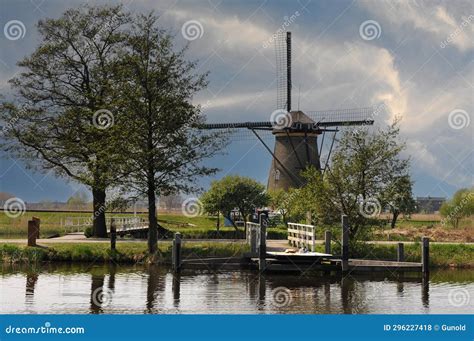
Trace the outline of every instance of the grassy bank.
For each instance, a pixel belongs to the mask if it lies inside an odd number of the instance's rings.
[[[2,262],[22,263],[55,262],[92,262],[105,263],[109,262],[126,263],[144,263],[148,262],[146,243],[132,243],[122,242],[117,244],[117,252],[111,252],[108,243],[52,244],[45,248],[34,248],[11,244],[0,245],[0,258]],[[431,244],[430,249],[430,262],[432,267],[455,267],[474,268],[474,245],[455,244],[451,245]],[[239,256],[248,251],[248,247],[241,243],[218,243],[208,242],[206,243],[184,243],[182,253],[184,258],[209,257],[224,257]],[[385,260],[396,260],[397,254],[396,245],[357,244],[351,248],[351,258],[359,258]],[[405,259],[409,262],[420,262],[421,256],[421,244],[405,245]],[[171,242],[160,242],[159,247],[159,253],[158,262],[169,262],[171,258]],[[323,252],[323,245],[317,245],[316,251]],[[338,246],[333,244],[333,250],[338,250]]]
[[[56,244],[45,247],[28,247],[20,245],[10,244],[4,244],[0,245],[0,261],[6,263],[21,263],[32,264],[42,262],[90,262],[105,263],[109,262],[124,263],[144,263],[149,261],[146,243],[125,243],[117,244],[117,251],[111,252],[109,243]],[[248,247],[240,243],[212,243],[183,243],[182,254],[183,259],[189,258],[208,257],[224,257],[239,256],[248,251]],[[167,263],[171,261],[171,242],[161,242],[159,245],[159,251],[158,256],[154,261],[161,263]]]

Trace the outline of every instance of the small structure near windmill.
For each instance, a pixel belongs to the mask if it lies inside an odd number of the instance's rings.
[[[334,143],[336,134],[341,127],[373,124],[374,111],[373,107],[365,108],[318,111],[292,111],[291,102],[291,91],[292,87],[291,74],[291,32],[287,32],[276,40],[277,74],[277,110],[273,111],[269,121],[257,122],[213,123],[203,124],[200,129],[248,129],[260,140],[272,157],[272,161],[269,173],[267,185],[267,190],[298,188],[304,185],[304,181],[300,172],[310,166],[323,171],[327,166]],[[323,163],[320,159],[326,133],[333,133],[328,154],[326,159]],[[275,138],[275,142],[273,150],[268,146],[257,131],[264,131],[271,132]],[[318,147],[318,139],[321,135],[321,141]]]

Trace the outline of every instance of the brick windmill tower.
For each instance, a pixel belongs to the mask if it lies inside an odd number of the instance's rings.
[[[277,110],[273,111],[269,121],[254,122],[214,123],[203,124],[200,129],[226,129],[232,131],[238,129],[248,129],[260,140],[272,157],[267,184],[267,190],[298,188],[304,186],[304,180],[301,175],[301,171],[311,166],[319,170],[324,170],[320,157],[326,133],[332,133],[332,140],[324,165],[327,165],[334,143],[336,134],[342,126],[373,125],[374,108],[370,107],[366,108],[332,110],[322,111],[292,111],[291,94],[292,87],[291,74],[291,32],[286,32],[276,40],[277,80]],[[271,132],[275,141],[273,149],[264,141],[258,132]],[[318,137],[322,138],[318,148]]]

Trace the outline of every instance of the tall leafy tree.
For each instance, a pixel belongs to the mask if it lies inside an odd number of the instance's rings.
[[[265,191],[265,187],[258,182],[250,178],[234,175],[230,175],[216,181],[213,181],[208,191],[204,193],[201,199],[205,210],[210,213],[222,212],[223,216],[232,221],[236,230],[239,230],[231,218],[231,211],[237,208],[245,221],[247,221],[249,215],[257,208],[266,206],[270,201],[270,197]]]
[[[412,183],[408,174],[397,177],[395,177],[392,181],[387,187],[384,193],[382,202],[386,204],[392,215],[392,218],[390,224],[391,228],[395,228],[397,220],[400,214],[404,214],[406,215],[415,212],[416,208],[416,203],[413,197],[412,190]]]
[[[173,45],[173,37],[158,26],[158,17],[152,14],[135,16],[128,35],[126,47],[123,51],[122,98],[126,101],[129,129],[133,132],[128,149],[128,166],[131,174],[129,186],[137,192],[146,196],[148,200],[149,229],[148,236],[148,248],[150,253],[157,251],[158,227],[156,209],[156,196],[167,195],[178,192],[190,192],[198,189],[195,183],[196,178],[213,174],[217,170],[202,165],[202,160],[215,154],[222,146],[222,140],[214,134],[204,134],[197,129],[204,120],[199,107],[192,104],[193,95],[207,85],[206,74],[197,74],[196,63],[185,60],[185,49],[177,50]]]
[[[58,19],[39,20],[38,28],[42,41],[33,53],[18,63],[23,71],[9,82],[16,94],[16,101],[12,103],[2,103],[1,117],[8,125],[3,148],[18,158],[25,160],[28,166],[46,172],[51,171],[89,186],[92,190],[94,211],[93,234],[100,237],[106,237],[105,208],[106,190],[120,180],[119,168],[124,154],[118,153],[126,135],[121,122],[117,78],[119,62],[118,53],[123,47],[125,39],[124,28],[129,22],[129,15],[122,12],[121,6],[111,6],[95,7],[85,6],[68,10]]]
[[[303,193],[302,197],[308,209],[316,213],[316,217],[319,221],[331,224],[338,223],[342,213],[349,217],[351,237],[355,237],[361,227],[374,223],[383,208],[386,201],[394,199],[387,192],[391,184],[397,187],[395,179],[408,176],[409,160],[403,158],[400,154],[404,148],[404,143],[400,142],[398,121],[386,128],[372,132],[365,128],[358,130],[344,132],[324,173],[311,169],[306,170],[305,175],[308,181],[307,185],[302,189]]]

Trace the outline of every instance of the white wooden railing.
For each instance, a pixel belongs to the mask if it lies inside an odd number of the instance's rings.
[[[111,221],[113,218],[118,232],[119,231],[123,231],[136,229],[140,229],[148,227],[148,220],[144,218],[138,217],[112,217],[106,218],[106,222],[109,232],[110,230]],[[66,217],[61,219],[61,225],[64,229],[66,233],[77,232],[82,232],[86,228],[92,226],[93,222],[93,217]]]
[[[296,247],[304,247],[307,249],[311,249],[314,253],[315,249],[316,237],[315,230],[315,226],[311,225],[300,224],[292,223],[288,223],[288,240],[290,244]]]
[[[117,232],[118,231],[124,231],[135,230],[139,229],[148,228],[149,224],[147,219],[139,217],[126,217],[128,218],[122,217],[111,217],[111,218],[107,219],[108,232],[109,230],[110,232],[111,220],[113,218],[115,224]]]
[[[86,228],[90,226],[92,226],[92,216],[90,217],[67,217],[61,218],[60,223],[61,227],[64,228],[65,233],[78,232],[82,232]]]

